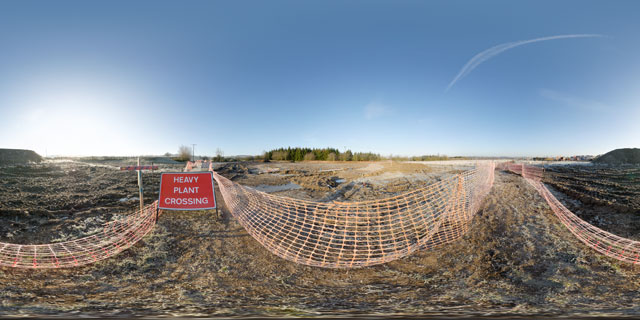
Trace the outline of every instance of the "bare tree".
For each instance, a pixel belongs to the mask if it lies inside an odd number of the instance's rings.
[[[216,154],[215,161],[219,162],[223,161],[224,157],[224,152],[219,148],[216,149]]]
[[[190,160],[191,156],[191,150],[188,146],[184,145],[181,145],[178,150],[178,155],[177,160],[182,161],[186,161]]]
[[[311,152],[307,153],[304,157],[304,161],[311,161],[315,160],[315,155]]]
[[[288,153],[285,151],[274,151],[272,154],[272,159],[277,161],[280,160],[286,160]]]

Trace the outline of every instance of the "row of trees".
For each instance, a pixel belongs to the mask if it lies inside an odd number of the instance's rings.
[[[316,160],[323,161],[375,161],[383,159],[379,154],[359,152],[355,153],[349,150],[342,152],[334,148],[293,148],[289,147],[287,148],[280,148],[265,152],[263,158],[266,161],[274,160],[279,161],[291,161],[295,162],[300,161],[312,161]]]
[[[382,157],[380,154],[359,152],[353,152],[349,150],[342,152],[335,148],[302,148],[298,147],[294,148],[289,147],[287,148],[280,148],[265,152],[262,157],[258,156],[225,157],[223,152],[219,147],[216,151],[216,155],[210,159],[217,162],[230,161],[252,161],[257,160],[272,161],[291,161],[295,162],[304,161],[372,161],[385,160],[408,161],[429,161],[459,159],[468,159],[463,157],[449,157],[445,155],[429,155],[408,157],[394,156]],[[192,155],[192,150],[187,146],[183,145],[179,148],[177,156],[173,159],[180,161],[187,161],[191,159]],[[208,157],[200,157],[204,160],[208,160]],[[169,156],[171,154],[167,153],[165,155]]]

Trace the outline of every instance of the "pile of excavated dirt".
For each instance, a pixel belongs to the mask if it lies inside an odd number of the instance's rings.
[[[593,160],[594,163],[616,165],[629,164],[633,164],[637,165],[640,164],[640,148],[620,148],[622,149],[617,149],[600,156]]]
[[[0,149],[0,165],[25,164],[31,162],[38,162],[42,161],[42,157],[33,151],[32,150],[16,149]]]

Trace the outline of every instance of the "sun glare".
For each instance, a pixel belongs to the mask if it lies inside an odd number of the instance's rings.
[[[48,91],[32,92],[24,97],[20,104],[23,111],[22,118],[14,129],[15,138],[25,145],[31,145],[40,153],[44,155],[98,155],[105,154],[112,150],[118,142],[122,143],[123,119],[126,123],[126,117],[119,116],[118,103],[107,94],[100,93],[96,90],[90,90],[74,88],[57,88],[56,90]]]

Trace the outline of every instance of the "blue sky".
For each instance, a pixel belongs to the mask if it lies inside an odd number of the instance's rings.
[[[131,155],[176,152],[180,145],[197,144],[195,153],[212,155],[220,147],[226,155],[253,154],[281,146],[333,147],[398,155],[440,154],[482,156],[514,156],[600,154],[619,147],[640,147],[640,2],[538,1],[199,1],[177,2],[59,1],[53,2],[1,1],[0,14],[0,147],[32,149],[47,155]],[[501,44],[552,36],[594,33],[602,37],[556,39],[525,44],[500,53],[483,62],[447,90],[452,81],[470,59],[485,50]]]

